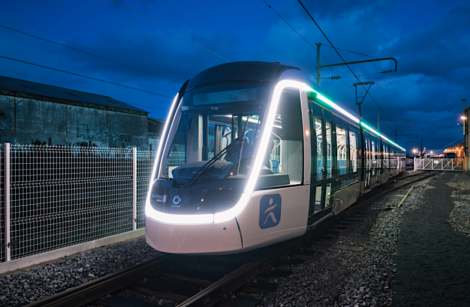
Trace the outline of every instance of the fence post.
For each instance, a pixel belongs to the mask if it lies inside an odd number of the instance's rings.
[[[135,230],[137,229],[136,225],[137,213],[137,148],[134,147],[133,150],[133,177],[132,175],[133,181],[133,220],[132,229]]]
[[[5,143],[4,151],[4,158],[5,156],[4,165],[4,181],[5,187],[4,185],[5,193],[5,213],[4,211],[5,217],[5,261],[11,261],[10,238],[10,143]]]

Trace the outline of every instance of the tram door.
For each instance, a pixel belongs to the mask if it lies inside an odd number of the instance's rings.
[[[333,184],[335,177],[336,171],[335,167],[336,163],[336,149],[335,145],[333,116],[330,112],[311,102],[309,104],[311,131],[314,132],[315,142],[312,142],[312,162],[311,179],[312,185],[310,201],[310,211],[309,224],[311,224],[323,216],[323,214],[316,214],[323,211],[327,214],[329,208],[333,204],[332,200]]]
[[[371,148],[371,144],[369,136],[369,133],[368,133],[364,131],[363,134],[364,138],[364,142],[365,166],[365,174],[364,178],[365,182],[364,184],[366,190],[370,188],[371,179],[372,173],[372,166],[371,155],[372,151]]]

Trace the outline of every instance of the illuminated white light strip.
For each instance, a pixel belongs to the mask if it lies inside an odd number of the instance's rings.
[[[312,89],[305,84],[297,81],[287,80],[283,80],[278,82],[275,87],[264,127],[255,160],[252,164],[252,170],[244,191],[240,199],[235,206],[228,210],[223,212],[215,213],[214,219],[214,223],[224,222],[234,218],[244,210],[250,198],[256,184],[265,154],[274,122],[276,113],[282,92],[286,88],[296,88],[300,90],[310,91]]]
[[[313,91],[313,92],[317,93],[317,98],[318,98],[332,107],[336,110],[338,111],[352,120],[357,123],[361,122],[360,121],[359,119],[348,112],[322,95],[316,91],[310,88],[309,87],[309,91]]]
[[[156,180],[153,181],[157,172],[158,166],[161,163],[160,158],[161,154],[166,142],[167,134],[170,126],[170,122],[172,123],[175,117],[171,118],[174,112],[177,103],[179,99],[179,94],[177,94],[174,99],[170,108],[165,124],[155,159],[154,165],[150,179],[149,189],[146,202],[145,211],[146,216],[158,221],[166,223],[178,224],[211,223],[213,222],[213,215],[199,215],[200,219],[194,219],[194,216],[184,215],[178,215],[166,214],[158,211],[153,208],[150,203],[151,191],[152,187]]]
[[[151,207],[150,203],[151,187],[154,182],[150,182],[150,186],[147,198],[145,214],[151,218],[165,223],[178,224],[198,224],[219,223],[228,221],[236,217],[244,210],[250,199],[259,176],[262,163],[273,127],[278,127],[274,122],[276,113],[282,92],[285,88],[296,88],[300,90],[311,91],[317,93],[318,98],[355,122],[359,123],[372,132],[382,137],[388,141],[389,140],[351,114],[305,84],[301,82],[290,80],[283,80],[278,82],[274,90],[272,98],[264,127],[257,154],[253,164],[251,173],[242,195],[236,205],[230,209],[219,213],[202,215],[181,215],[167,214],[157,211]],[[173,112],[178,98],[177,94],[170,109],[156,157],[151,179],[155,177],[157,166],[160,161],[161,152],[166,141],[166,135],[171,118],[170,116]]]

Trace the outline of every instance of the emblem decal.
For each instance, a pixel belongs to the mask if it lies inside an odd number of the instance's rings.
[[[259,225],[261,229],[264,229],[274,227],[278,225],[280,221],[281,217],[281,210],[282,200],[280,194],[274,194],[270,195],[266,195],[261,198],[260,204]]]
[[[177,195],[173,198],[173,202],[176,206],[177,205],[181,202],[181,197],[180,199],[179,195]]]

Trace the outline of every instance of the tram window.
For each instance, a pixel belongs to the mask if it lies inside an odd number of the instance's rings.
[[[303,135],[300,98],[299,90],[285,90],[282,94],[268,145],[267,152],[260,175],[258,188],[269,188],[281,186],[301,184],[303,179]]]
[[[325,203],[325,208],[328,208],[331,204],[330,199],[331,201],[331,195],[332,197],[331,192],[332,192],[331,189],[332,184],[331,183],[327,183],[329,184],[326,184],[326,188]]]
[[[357,165],[358,159],[358,149],[359,135],[357,127],[353,126],[354,125],[349,125],[349,133],[350,153],[350,172],[355,174],[358,170],[358,163]]]
[[[323,161],[323,134],[322,129],[323,109],[315,104],[312,104],[311,106],[314,112],[314,124],[313,122],[315,133],[316,145],[315,149],[316,161],[312,161],[316,166],[316,180],[322,180],[324,168]]]
[[[389,151],[388,144],[384,143],[383,143],[383,167],[386,169],[390,168],[389,167]]]
[[[347,173],[347,160],[348,154],[347,156],[348,151],[347,148],[346,135],[347,131],[343,127],[343,123],[340,119],[336,119],[336,134],[337,152],[338,174],[342,175]]]
[[[370,139],[370,158],[371,162],[372,174],[375,175],[375,171],[377,167],[377,151],[376,153],[377,145],[377,141],[375,137],[369,134]]]
[[[365,152],[366,169],[369,170],[371,169],[371,147],[369,134],[366,132],[364,132],[365,143],[364,154]]]
[[[316,187],[315,196],[315,204],[314,211],[315,213],[322,210],[323,208],[321,207],[322,193],[322,187],[321,185]]]
[[[333,125],[333,116],[331,112],[327,110],[324,110],[325,124],[326,140],[327,150],[326,154],[327,174],[327,178],[331,178],[335,173],[336,172],[333,158],[333,154],[334,146],[332,133]]]

